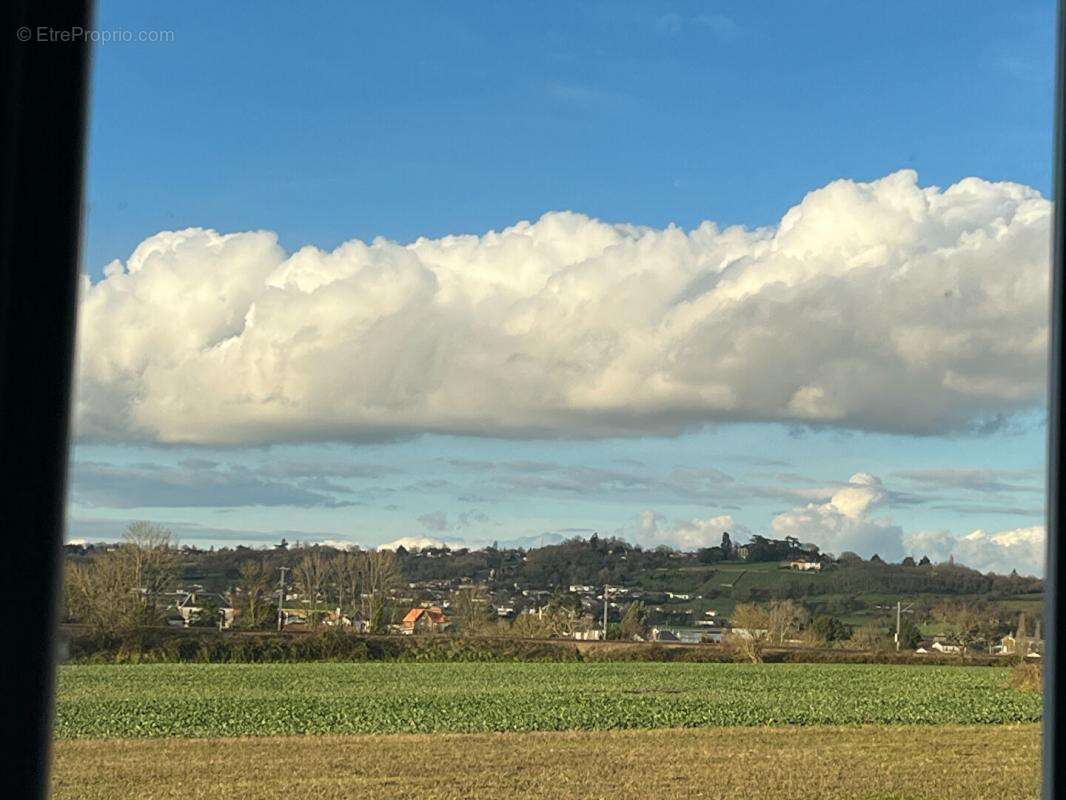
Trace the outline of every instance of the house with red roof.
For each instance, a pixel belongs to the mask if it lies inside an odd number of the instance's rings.
[[[440,607],[420,607],[412,608],[404,617],[400,626],[400,632],[404,634],[439,633],[444,631],[451,623]]]

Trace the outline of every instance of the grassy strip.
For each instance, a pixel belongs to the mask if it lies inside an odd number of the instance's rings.
[[[217,740],[87,740],[58,742],[55,749],[52,797],[56,800],[214,800],[238,796],[244,800],[272,800],[282,797],[340,800],[355,797],[434,800],[469,798],[611,798],[615,800],[758,797],[767,800],[860,800],[919,798],[970,800],[977,798],[1037,798],[1039,784],[1040,736],[1038,725],[965,727],[876,727],[684,730],[579,733],[394,735],[373,737],[276,738]]]
[[[638,728],[861,724],[991,724],[1039,721],[1043,707],[1039,694],[1012,689],[1009,670],[959,667],[908,668],[903,666],[592,663],[357,664],[319,663],[315,664],[65,666],[59,672],[55,727],[58,738],[263,736],[268,735],[574,730]]]

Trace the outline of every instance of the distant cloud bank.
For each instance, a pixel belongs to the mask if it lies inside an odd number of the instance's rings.
[[[778,538],[793,537],[816,544],[824,552],[836,555],[849,551],[868,559],[875,554],[888,561],[897,562],[909,554],[916,559],[927,556],[935,562],[955,561],[983,572],[1010,573],[1013,569],[1024,575],[1044,576],[1045,567],[1045,527],[1041,525],[994,532],[977,529],[959,537],[948,531],[905,531],[882,512],[889,503],[889,494],[878,477],[867,473],[856,473],[843,485],[834,488],[824,502],[812,502],[777,515],[772,521],[772,535]],[[733,526],[729,516],[664,525],[664,517],[649,511],[642,514],[636,526],[620,532],[636,541],[651,540],[689,549],[718,545],[723,530],[731,531],[739,542],[746,540],[751,532],[742,526]]]
[[[778,515],[773,521],[774,533],[810,539],[824,550],[839,554],[847,549],[868,558],[875,553],[886,559],[896,561],[907,555],[919,558],[926,555],[936,562],[954,558],[957,562],[984,572],[1008,573],[1015,568],[1021,574],[1042,576],[1044,572],[1045,529],[1042,525],[990,533],[979,529],[958,537],[947,531],[904,531],[887,516],[879,516],[874,513],[886,503],[888,496],[878,477],[865,473],[857,473],[825,503],[815,503]],[[953,478],[964,473],[952,473]]]
[[[773,227],[754,230],[705,223],[690,232],[608,223],[565,211],[480,236],[451,236],[403,245],[385,240],[347,242],[329,253],[310,246],[288,255],[267,231],[225,234],[199,229],[159,233],[143,241],[125,263],[113,262],[96,284],[84,277],[79,335],[77,429],[83,440],[243,445],[306,441],[367,441],[434,432],[500,437],[594,437],[675,433],[704,423],[765,420],[912,434],[935,434],[992,424],[1044,402],[1050,202],[1026,186],[968,178],[946,189],[919,186],[914,171],[902,171],[869,183],[839,180],[809,194]]]

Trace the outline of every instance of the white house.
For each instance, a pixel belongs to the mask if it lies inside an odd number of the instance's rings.
[[[232,607],[227,598],[220,594],[200,591],[193,591],[188,593],[176,604],[175,608],[181,618],[183,626],[187,627],[197,621],[204,609],[205,601],[209,604],[215,606],[220,614],[218,622],[220,628],[231,628],[236,615],[236,610]]]
[[[591,641],[600,641],[604,639],[604,633],[602,629],[592,629],[584,631],[574,631],[573,636],[574,640]]]

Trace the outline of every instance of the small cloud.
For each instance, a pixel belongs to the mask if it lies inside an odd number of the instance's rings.
[[[459,527],[467,527],[476,524],[482,524],[487,523],[490,519],[488,515],[481,511],[476,509],[460,513],[458,517],[458,523]]]
[[[418,522],[422,524],[427,530],[436,532],[445,531],[448,527],[447,514],[441,510],[429,513],[418,516]]]

